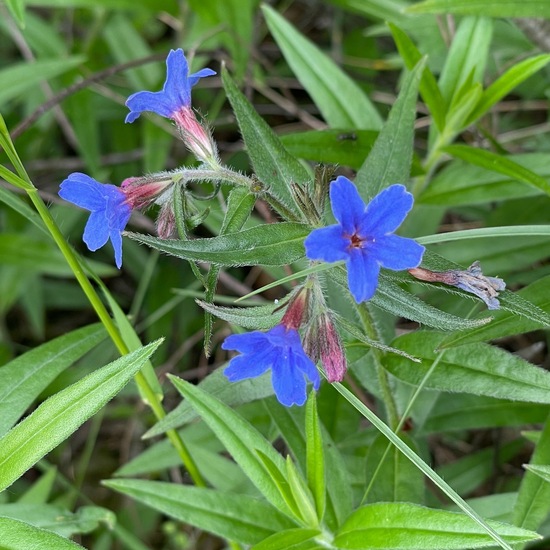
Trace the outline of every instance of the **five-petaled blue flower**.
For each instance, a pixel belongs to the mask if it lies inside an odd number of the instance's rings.
[[[139,117],[142,112],[150,111],[167,118],[176,119],[179,111],[190,108],[191,100],[191,89],[201,78],[217,74],[212,69],[205,68],[189,76],[188,64],[182,49],[170,50],[166,61],[167,69],[167,76],[162,91],[157,92],[143,91],[132,94],[125,103],[131,112],[126,116],[125,122],[131,123]]]
[[[231,335],[222,343],[222,348],[226,350],[237,350],[243,354],[232,358],[224,373],[231,382],[259,376],[271,368],[272,383],[276,395],[279,402],[286,406],[303,405],[307,397],[306,388],[307,384],[306,377],[313,383],[314,389],[318,389],[320,382],[319,374],[314,364],[304,351],[297,330],[280,324],[266,332],[255,331],[248,333]]]
[[[380,266],[397,271],[416,267],[420,264],[425,248],[412,239],[392,234],[402,223],[413,204],[413,197],[402,184],[392,185],[382,191],[366,206],[353,183],[342,175],[330,184],[330,198],[333,213],[338,223],[334,225],[313,230],[305,240],[306,255],[309,259],[329,262],[346,261],[349,287],[351,293],[357,303],[370,299],[374,294],[377,286]]]
[[[92,211],[84,230],[83,239],[90,251],[94,251],[102,247],[110,239],[114,249],[116,265],[120,269],[122,262],[122,233],[130,218],[132,209],[125,194],[120,188],[113,185],[100,183],[94,179],[82,173],[73,173],[61,183],[59,194],[63,199],[80,207]]]

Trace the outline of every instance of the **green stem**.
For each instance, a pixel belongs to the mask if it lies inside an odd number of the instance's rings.
[[[396,403],[393,394],[387,372],[381,362],[382,354],[381,350],[375,348],[371,348],[371,353],[374,359],[378,380],[382,394],[382,398],[386,408],[388,423],[393,429],[397,424],[399,420],[399,416]],[[363,303],[359,305],[358,309],[366,335],[371,339],[376,341],[380,341],[380,336],[375,323],[366,304]]]
[[[122,356],[130,352],[108,312],[85,273],[81,263],[72,249],[68,244],[38,192],[34,186],[26,189],[29,197],[70,267],[82,289],[116,347]],[[177,430],[170,430],[165,433],[176,450],[195,485],[202,487],[207,486]],[[158,396],[151,387],[143,374],[139,371],[135,376],[136,383],[139,387],[158,420],[163,419],[166,415]]]

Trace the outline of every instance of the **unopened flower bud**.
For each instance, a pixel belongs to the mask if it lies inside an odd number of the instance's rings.
[[[134,177],[125,179],[121,184],[120,189],[126,197],[126,203],[133,209],[141,209],[149,206],[168,188],[174,184],[172,177],[162,176],[162,179],[158,176],[146,176],[139,178]]]
[[[187,147],[195,156],[199,160],[211,164],[217,164],[218,155],[215,143],[209,131],[202,126],[197,120],[194,112],[190,106],[180,108],[172,117],[178,127],[182,139]]]
[[[175,233],[176,228],[176,224],[175,215],[173,210],[171,201],[166,201],[162,206],[159,213],[156,223],[156,227],[159,238],[164,239],[170,239]]]
[[[315,363],[320,361],[325,371],[328,383],[338,382],[342,381],[347,370],[347,363],[345,354],[337,331],[332,321],[328,315],[324,314],[308,328],[304,338],[304,348],[307,354]]]
[[[285,313],[280,323],[288,329],[293,329],[297,330],[303,323],[307,321],[306,317],[307,313],[309,291],[303,287],[295,293],[290,300]]]

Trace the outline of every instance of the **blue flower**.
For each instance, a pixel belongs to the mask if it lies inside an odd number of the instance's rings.
[[[201,78],[217,74],[213,70],[205,68],[189,76],[188,64],[182,49],[170,51],[166,60],[167,70],[167,76],[162,91],[157,92],[143,91],[132,94],[126,102],[126,106],[130,109],[130,113],[126,116],[125,122],[130,123],[137,119],[143,111],[150,111],[167,118],[175,118],[175,114],[184,109],[190,108],[191,100],[191,89]]]
[[[309,259],[329,262],[346,261],[350,292],[357,303],[368,300],[374,295],[378,282],[380,266],[397,271],[416,267],[420,264],[425,248],[412,239],[401,237],[393,234],[403,221],[413,205],[413,198],[403,185],[395,184],[383,190],[366,206],[352,181],[340,175],[336,180],[331,183],[330,192],[332,210],[338,224],[314,230],[305,240],[306,255]]]
[[[84,230],[83,239],[89,250],[94,251],[102,247],[110,239],[114,249],[116,265],[120,270],[122,263],[122,239],[121,234],[129,220],[132,209],[128,203],[125,193],[119,188],[113,185],[99,183],[94,179],[82,173],[73,173],[61,183],[59,194],[63,199],[80,207],[92,211]]]
[[[222,348],[226,350],[237,350],[243,354],[231,359],[229,364],[224,373],[231,382],[259,376],[272,368],[272,382],[275,393],[279,402],[286,406],[303,405],[307,397],[306,388],[307,384],[306,377],[313,383],[314,388],[318,389],[320,382],[319,374],[314,364],[304,352],[297,330],[279,324],[267,332],[256,331],[248,333],[231,335],[222,343]]]

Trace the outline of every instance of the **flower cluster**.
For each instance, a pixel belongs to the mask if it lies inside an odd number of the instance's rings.
[[[341,175],[330,185],[330,196],[332,211],[338,223],[327,227],[313,230],[305,240],[306,255],[309,259],[329,262],[346,261],[350,291],[357,303],[370,299],[376,290],[380,266],[398,271],[413,268],[420,264],[425,248],[411,239],[393,235],[413,206],[413,198],[403,185],[393,185],[382,191],[366,206],[353,183]],[[303,404],[306,399],[305,375],[318,387],[318,380],[310,366],[320,361],[329,382],[342,381],[347,368],[346,359],[338,333],[321,296],[316,298],[320,305],[321,312],[305,322],[298,306],[298,300],[291,301],[281,323],[266,333],[255,332],[227,337],[222,348],[240,351],[243,355],[232,358],[225,372],[230,382],[257,376],[271,368],[275,394],[282,405]],[[307,326],[302,347],[297,330],[303,323]]]
[[[157,232],[160,238],[169,238],[175,230],[175,217],[171,200],[175,179],[165,174],[126,179],[119,187],[109,184],[103,184],[82,173],[72,173],[61,184],[59,194],[63,199],[91,212],[83,235],[83,239],[90,251],[94,251],[105,245],[109,239],[113,245],[116,265],[120,270],[122,263],[122,234],[134,209],[143,209],[155,203],[161,206],[157,222]],[[126,122],[133,122],[146,110],[174,120],[185,143],[200,161],[217,167],[217,150],[209,133],[197,120],[191,106],[191,89],[201,78],[217,74],[213,70],[206,68],[189,75],[187,60],[182,49],[171,50],[167,58],[167,77],[162,91],[158,92],[143,91],[131,95],[126,103],[130,111],[126,118]]]

